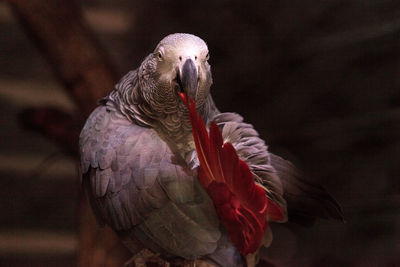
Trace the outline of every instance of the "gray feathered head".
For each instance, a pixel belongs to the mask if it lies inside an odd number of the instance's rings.
[[[194,35],[182,33],[177,33],[169,35],[160,41],[153,53],[146,58],[141,65],[139,72],[139,78],[145,84],[151,82],[153,86],[145,86],[142,88],[143,94],[150,103],[156,106],[176,105],[176,101],[181,101],[177,92],[184,92],[197,101],[198,106],[203,105],[208,95],[212,81],[210,66],[207,62],[209,58],[209,52],[206,43],[200,38]]]

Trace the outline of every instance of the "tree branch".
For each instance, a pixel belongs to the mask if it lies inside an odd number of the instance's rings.
[[[112,90],[114,85],[117,80],[116,73],[112,67],[108,56],[98,43],[93,34],[86,25],[76,1],[72,0],[65,1],[61,0],[9,0],[15,14],[28,35],[30,36],[33,42],[50,64],[56,76],[64,86],[75,101],[83,113],[88,116],[96,105],[98,100]]]
[[[98,99],[105,96],[113,87],[116,81],[116,75],[107,55],[96,40],[84,21],[78,5],[72,0],[8,0],[14,12],[25,31],[50,65],[55,75],[76,103],[82,114],[79,118],[75,118],[58,110],[43,108],[29,109],[22,113],[20,118],[26,127],[30,127],[42,133],[66,147],[70,146],[71,152],[76,155],[78,142],[79,130],[85,119],[96,106]],[[79,261],[80,266],[120,266],[126,261],[130,254],[122,245],[115,233],[108,228],[100,228],[97,224],[86,199],[82,194],[80,205],[80,233],[79,238],[80,242]]]

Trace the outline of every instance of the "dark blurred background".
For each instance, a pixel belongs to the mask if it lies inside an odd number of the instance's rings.
[[[90,29],[94,31],[95,38],[104,48],[118,77],[139,65],[141,61],[166,34],[177,32],[193,33],[204,39],[209,45],[214,82],[212,93],[220,111],[234,111],[243,115],[246,121],[252,123],[266,141],[271,151],[292,161],[307,174],[309,180],[323,185],[342,205],[347,223],[320,221],[311,229],[292,225],[273,225],[274,239],[271,247],[263,251],[263,256],[276,266],[400,266],[400,36],[400,2],[383,0],[344,1],[339,0],[275,1],[162,1],[82,0],[77,2]],[[27,126],[21,116],[29,108],[53,107],[73,116],[79,113],[79,109],[60,81],[54,77],[54,65],[48,64],[34,44],[34,39],[24,31],[8,3],[0,2],[0,180],[1,193],[0,210],[0,266],[75,266],[78,248],[78,184],[76,158],[61,145]]]

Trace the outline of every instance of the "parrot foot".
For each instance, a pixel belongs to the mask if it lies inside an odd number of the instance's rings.
[[[133,267],[131,266],[140,267],[147,267],[146,263],[154,263],[160,266],[166,267],[170,266],[168,262],[165,261],[159,257],[159,254],[156,254],[147,249],[143,249],[132,257],[127,261],[123,264],[123,267]],[[134,265],[130,264],[134,263]]]

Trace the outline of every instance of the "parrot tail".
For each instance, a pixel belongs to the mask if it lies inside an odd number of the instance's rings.
[[[197,114],[196,107],[196,103],[183,93],[179,94],[189,110],[189,114],[192,127],[192,132],[200,165],[198,172],[198,179],[213,201],[222,224],[225,227],[228,237],[243,256],[247,256],[250,253],[257,251],[261,244],[265,233],[268,228],[267,220],[281,221],[284,215],[280,207],[267,197],[263,188],[255,183],[251,172],[247,164],[243,161],[239,159],[236,151],[231,143],[223,143],[222,135],[218,127],[215,123],[211,123],[209,134],[208,134],[202,117]]]
[[[342,209],[335,199],[321,186],[316,184],[311,183],[301,177],[304,177],[298,169],[288,161],[278,156],[270,153],[271,164],[276,170],[278,175],[281,179],[284,190],[284,197],[287,201],[289,221],[297,223],[304,226],[312,226],[317,218],[334,219],[345,222]]]

